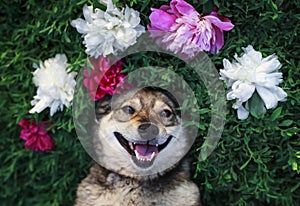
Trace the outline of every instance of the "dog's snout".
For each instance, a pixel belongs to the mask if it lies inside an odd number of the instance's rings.
[[[159,130],[158,127],[152,124],[142,124],[138,127],[138,131],[141,137],[145,139],[150,139],[154,138],[159,134]]]

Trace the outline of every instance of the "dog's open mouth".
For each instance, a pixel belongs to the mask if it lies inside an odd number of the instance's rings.
[[[123,137],[123,135],[118,132],[114,132],[114,134],[117,139],[122,147],[132,156],[135,163],[139,166],[145,168],[143,167],[148,167],[152,165],[155,158],[159,153],[161,151],[169,144],[173,137],[173,136],[170,135],[164,143],[160,144],[154,143],[157,142],[152,140],[150,141],[132,141],[132,142]]]

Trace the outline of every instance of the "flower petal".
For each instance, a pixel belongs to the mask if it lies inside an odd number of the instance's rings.
[[[28,112],[32,114],[35,113],[39,113],[45,109],[45,108],[49,107],[51,102],[50,97],[45,97],[41,99],[35,103],[34,104],[35,106]],[[32,103],[34,102],[36,101],[32,101]]]
[[[262,99],[264,102],[267,109],[275,108],[277,105],[278,100],[277,99],[275,95],[268,89],[260,86],[256,86],[256,89],[259,95]]]
[[[112,1],[113,0],[108,0],[107,3],[107,11],[113,11],[114,9],[114,5]]]
[[[81,19],[72,20],[71,25],[76,28],[79,33],[83,34],[84,39],[83,44],[85,44],[86,48],[85,52],[92,57],[98,58],[99,56],[112,54],[116,55],[118,51],[122,51],[130,46],[136,42],[136,39],[146,30],[143,26],[139,24],[140,22],[139,12],[132,9],[127,6],[121,10],[120,10],[114,6],[112,0],[107,0],[107,10],[103,11],[97,8],[94,10],[92,6],[85,5],[83,9],[85,20]],[[122,41],[121,40],[116,38],[120,36],[120,32],[123,32]]]
[[[247,110],[241,105],[237,110],[238,118],[242,120],[243,120],[247,119],[249,115],[249,111]]]
[[[198,13],[193,7],[193,6],[182,0],[172,0],[170,3],[170,5],[172,12],[178,16],[186,15],[190,15],[192,13]]]
[[[279,70],[281,66],[282,66],[280,62],[278,61],[277,56],[275,56],[274,54],[270,56],[263,59],[260,65],[256,68],[257,72],[261,72],[268,73]]]
[[[152,26],[148,26],[148,29],[151,30],[151,37],[158,37],[157,43],[162,43],[165,48],[172,51],[173,53],[178,54],[185,58],[192,58],[201,51],[207,51],[213,53],[219,52],[224,44],[223,30],[229,30],[233,28],[233,24],[231,24],[230,20],[220,16],[215,12],[202,18],[194,8],[194,7],[183,0],[172,0],[170,6],[164,6],[159,9],[152,9],[152,13],[150,16]],[[157,31],[167,31],[170,33],[163,33]],[[169,18],[171,14],[172,18]]]
[[[40,63],[40,68],[37,68],[33,73],[33,80],[34,84],[38,87],[37,93],[31,103],[34,107],[28,113],[39,113],[48,107],[52,108],[54,103],[59,105],[60,109],[64,106],[68,107],[71,100],[72,102],[74,92],[74,88],[76,84],[75,78],[76,72],[72,72],[68,73],[67,68],[68,65],[66,56],[63,54],[58,54],[53,58],[48,59]],[[51,109],[51,117],[53,114],[53,109]]]
[[[239,61],[241,61],[239,62],[248,66],[251,65],[249,66],[253,65],[253,67],[257,67],[257,65],[260,65],[262,60],[262,56],[261,52],[256,51],[252,46],[253,45],[249,45],[245,48],[243,47],[244,54],[239,58],[236,59]]]
[[[251,45],[249,45],[245,48],[243,48],[244,54],[240,57],[237,56],[237,54],[233,57],[237,60],[231,63],[227,59],[223,59],[224,69],[220,69],[220,79],[224,80],[228,87],[232,87],[230,92],[228,92],[227,96],[227,100],[236,99],[236,103],[234,104],[234,108],[239,108],[246,100],[249,104],[253,101],[248,101],[251,94],[252,96],[253,87],[256,89],[257,93],[260,97],[261,108],[255,109],[252,105],[249,110],[251,114],[255,116],[255,110],[258,115],[264,113],[266,109],[275,108],[279,101],[285,101],[287,94],[283,89],[277,86],[282,82],[282,73],[277,71],[281,68],[281,64],[278,60],[276,55],[271,55],[263,59],[261,52],[255,51]],[[251,88],[247,88],[251,85]]]
[[[159,9],[156,9],[152,8],[151,10],[152,12],[149,17],[150,21],[151,21],[151,25],[150,30],[155,30],[170,31],[171,26],[175,23],[176,17],[173,15],[171,15],[166,12]]]
[[[253,94],[255,90],[255,86],[250,84],[239,81],[237,81],[233,83],[232,88],[232,92],[230,92],[227,94],[228,100],[233,99],[237,99],[242,102],[246,102]]]
[[[125,74],[121,73],[122,71],[122,61],[118,61],[110,67],[110,59],[109,59],[102,56],[98,59],[90,58],[90,62],[93,67],[90,71],[90,75],[85,75],[85,78],[83,80],[83,85],[89,89],[89,95],[93,101],[96,101],[102,99],[106,94],[113,95],[116,90],[117,87],[119,86],[123,88],[128,88],[128,85],[123,81],[125,77]],[[87,69],[86,70],[85,68],[84,73],[88,74]]]
[[[31,149],[37,152],[38,151],[52,150],[54,147],[54,142],[53,140],[46,129],[46,128],[49,124],[48,122],[46,123],[42,123],[38,125],[36,121],[34,120],[24,119],[19,123],[22,124],[22,129],[20,133],[20,138],[24,140],[25,140],[24,147],[30,149]]]
[[[213,29],[215,30],[215,35],[216,39],[215,43],[216,49],[216,53],[218,53],[223,46],[224,44],[224,38],[223,31],[221,29],[217,28]],[[212,54],[215,51],[211,51]]]
[[[223,21],[219,18],[218,17],[218,16],[214,10],[213,12],[208,15],[204,16],[203,18],[209,21],[217,27],[222,30],[228,31],[232,29],[233,29],[234,25],[229,21]]]
[[[271,89],[271,92],[274,94],[278,101],[286,101],[287,94],[282,88],[278,87],[273,87],[275,88]]]

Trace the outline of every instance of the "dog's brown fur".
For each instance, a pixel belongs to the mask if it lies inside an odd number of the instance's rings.
[[[180,155],[176,156],[177,150],[188,148],[189,141],[179,125],[180,116],[174,108],[177,107],[176,102],[172,97],[161,90],[151,89],[147,88],[140,91],[124,95],[117,99],[111,104],[112,108],[109,108],[109,103],[101,101],[101,105],[98,109],[97,122],[97,128],[94,140],[95,150],[100,164],[95,164],[90,170],[90,174],[79,184],[75,206],[164,206],[200,206],[200,194],[197,186],[190,180],[189,161],[184,157],[180,162]],[[154,158],[153,165],[140,168],[134,164],[131,158],[133,158],[118,142],[112,134],[116,129],[121,133],[131,137],[136,141],[141,141],[142,139],[135,131],[138,127],[146,121],[152,121],[159,129],[161,136],[166,136],[171,134],[175,134],[177,139],[173,141]],[[136,108],[134,114],[126,114],[120,109],[129,104]],[[172,111],[172,116],[164,119],[158,116],[160,111],[165,109]],[[172,162],[169,157],[173,157],[177,160]],[[117,126],[112,125],[112,122],[116,122]],[[167,167],[163,166],[164,163]]]

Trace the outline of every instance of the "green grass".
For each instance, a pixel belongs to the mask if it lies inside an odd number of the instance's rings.
[[[79,71],[84,64],[86,57],[80,35],[70,25],[71,20],[82,16],[82,6],[93,1],[65,1],[3,0],[0,5],[0,99],[1,116],[0,121],[1,130],[0,137],[0,201],[2,206],[21,205],[72,205],[77,185],[86,174],[91,161],[77,138],[72,120],[71,108],[50,117],[48,110],[36,115],[29,115],[30,102],[35,94],[36,89],[32,82],[33,63],[53,57],[58,53],[65,53],[74,71]],[[194,179],[200,188],[204,204],[209,206],[220,205],[278,205],[297,206],[300,201],[300,160],[296,154],[300,149],[300,65],[299,61],[300,53],[300,20],[300,4],[299,0],[232,1],[206,0],[202,1],[193,0],[189,1],[200,12],[209,12],[214,5],[218,6],[220,14],[231,19],[235,26],[233,30],[225,33],[225,45],[219,54],[210,57],[218,70],[222,68],[222,58],[232,59],[235,52],[241,54],[241,48],[251,44],[265,56],[276,53],[281,63],[284,82],[280,85],[288,94],[287,101],[280,103],[276,109],[270,110],[261,118],[250,117],[245,121],[237,120],[236,110],[231,109],[232,102],[228,102],[227,116],[225,129],[216,149],[207,160],[200,162],[194,161]],[[25,117],[40,119],[47,118],[55,124],[55,129],[51,134],[57,144],[54,151],[39,153],[23,149],[23,140],[19,139],[20,128],[16,124]],[[169,2],[165,0],[156,1],[140,0],[132,1],[115,1],[119,6],[127,4],[140,11],[143,25],[149,24],[150,7],[157,8]],[[176,70],[182,62],[174,60],[165,61],[157,60],[161,65],[170,66]],[[205,89],[194,79],[188,76],[188,71],[182,71],[198,91],[205,93]],[[133,62],[151,62],[151,54],[147,60],[128,58],[127,65]],[[199,139],[204,136],[209,122],[204,120],[204,125],[199,133]],[[200,144],[196,143],[192,150],[196,158]],[[205,105],[209,105],[208,98],[203,95],[201,102]],[[205,111],[203,117],[209,116]],[[134,69],[128,66],[127,70]]]

